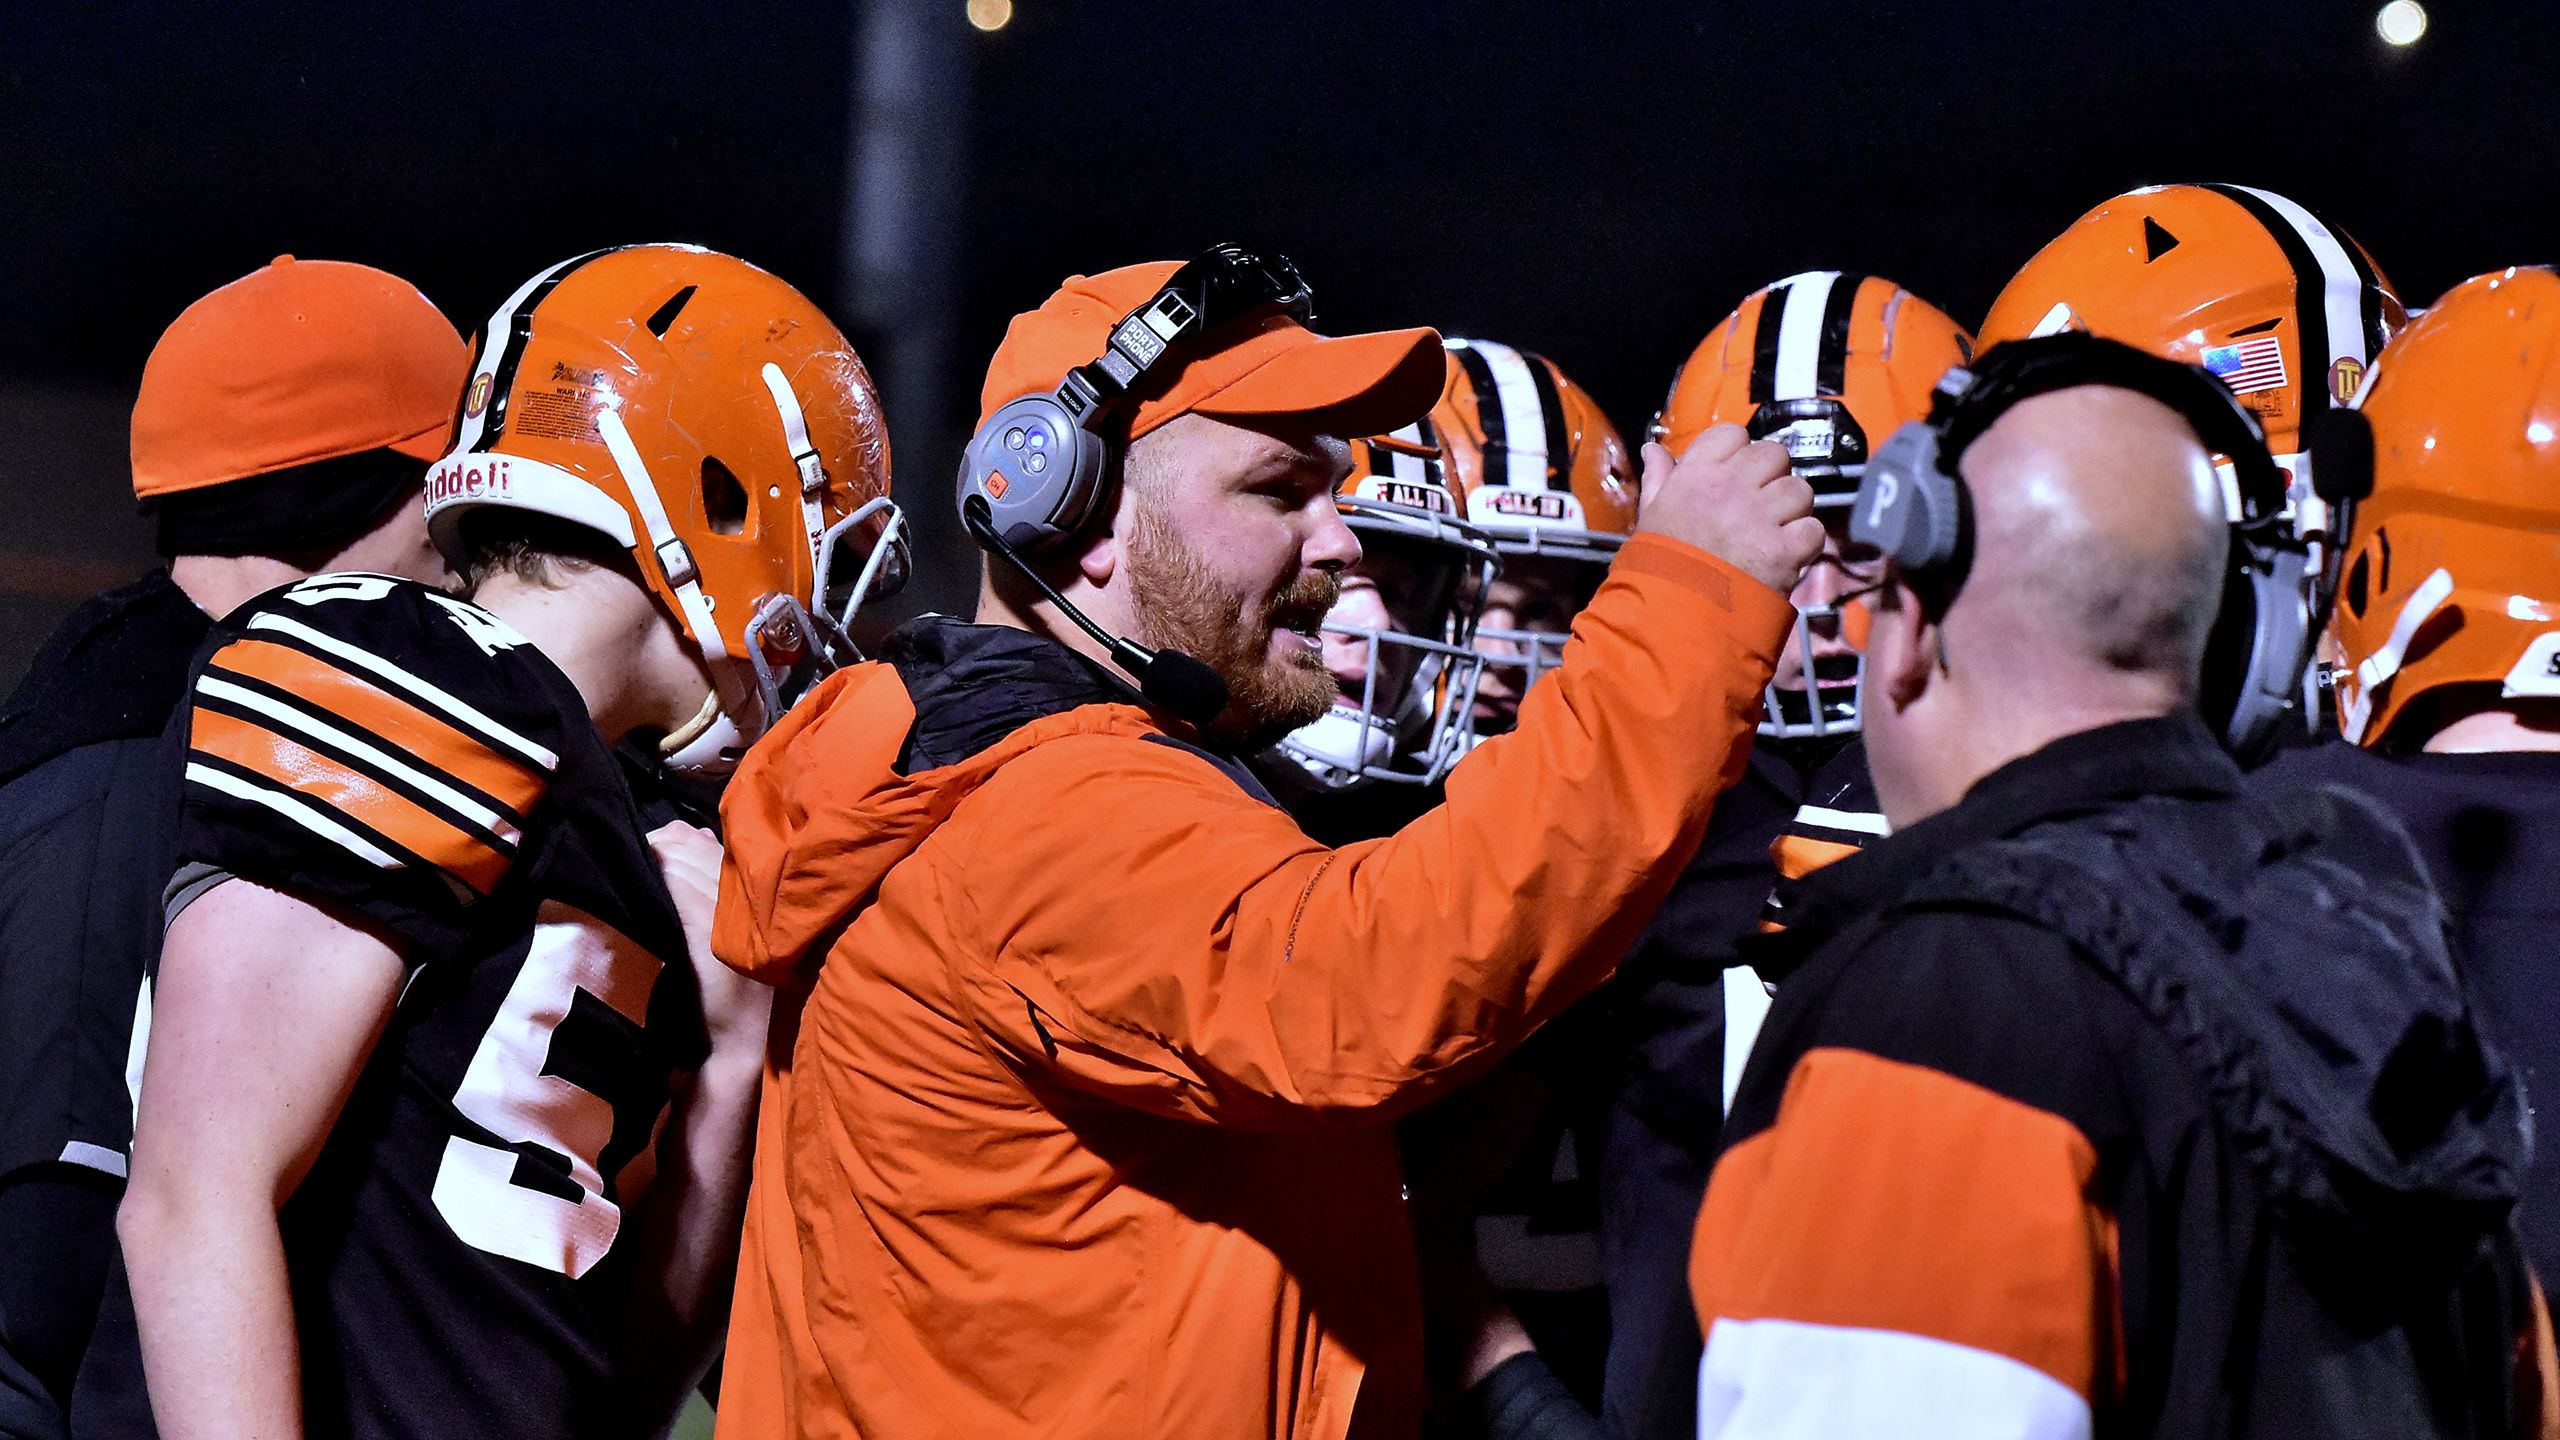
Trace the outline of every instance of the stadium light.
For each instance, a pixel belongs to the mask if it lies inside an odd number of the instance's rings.
[[[2408,47],[2424,36],[2428,26],[2427,12],[2419,0],[2391,0],[2376,14],[2376,29],[2386,42],[2396,47]]]

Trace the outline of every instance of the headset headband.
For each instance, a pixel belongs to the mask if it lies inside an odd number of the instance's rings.
[[[1059,404],[1091,430],[1168,350],[1266,307],[1274,307],[1305,325],[1313,320],[1312,293],[1297,268],[1284,256],[1263,257],[1233,244],[1218,244],[1177,269],[1155,295],[1114,324],[1106,350],[1096,359],[1069,372],[1054,394]]]

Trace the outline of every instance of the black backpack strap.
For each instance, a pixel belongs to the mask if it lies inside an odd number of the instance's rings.
[[[1895,908],[1902,911],[1962,908],[2000,911],[2059,936],[2161,1027],[2203,1083],[2212,1107],[2237,1148],[2275,1194],[2298,1194],[2297,1185],[2319,1182],[2321,1167],[2282,1143],[2289,1129],[2273,1110],[2275,1091],[2254,1047],[2216,1019],[2230,1004],[2211,972],[2215,964],[2200,916],[2175,913],[2154,886],[2123,873],[2103,874],[2064,847],[2024,840],[1962,850],[1931,871]]]

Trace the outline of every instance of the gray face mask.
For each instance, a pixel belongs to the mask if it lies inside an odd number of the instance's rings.
[[[1284,737],[1273,749],[1325,789],[1351,789],[1375,783],[1426,785],[1440,781],[1467,749],[1469,721],[1487,658],[1474,648],[1476,622],[1498,561],[1490,541],[1472,526],[1419,508],[1346,498],[1339,502],[1343,517],[1373,555],[1392,545],[1414,568],[1446,577],[1406,604],[1383,602],[1393,624],[1361,624],[1330,617],[1321,628],[1338,674],[1356,675],[1325,715]]]
[[[1838,626],[1842,620],[1840,604],[1830,604],[1799,610],[1793,622],[1798,655],[1804,657],[1804,689],[1783,689],[1773,681],[1764,688],[1764,715],[1756,730],[1761,736],[1776,739],[1804,739],[1854,735],[1860,728],[1858,696],[1863,673],[1863,656],[1856,657],[1843,674],[1824,674],[1814,659],[1816,625]]]

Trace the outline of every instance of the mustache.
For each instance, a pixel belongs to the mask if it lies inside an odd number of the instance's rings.
[[[1343,582],[1332,572],[1319,571],[1298,577],[1285,587],[1265,605],[1263,618],[1267,624],[1285,620],[1320,620],[1333,609],[1340,597]]]

